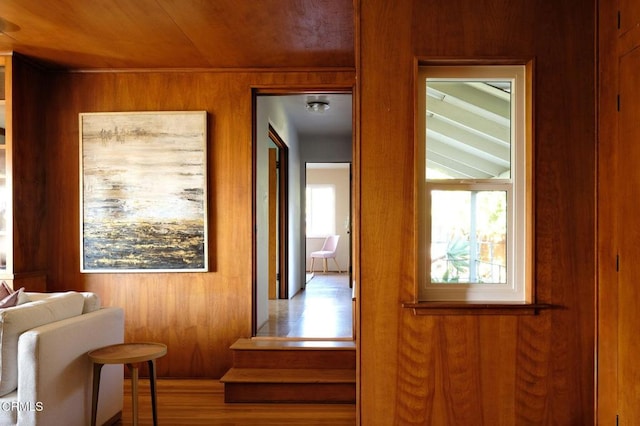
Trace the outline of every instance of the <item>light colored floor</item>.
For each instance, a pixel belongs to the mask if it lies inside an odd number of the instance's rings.
[[[326,273],[316,272],[306,285],[306,289],[298,293],[291,300],[269,300],[269,319],[257,332],[256,337],[316,338],[321,339],[328,338],[352,338],[353,329],[352,324],[352,290],[349,286],[350,279],[348,274]]]

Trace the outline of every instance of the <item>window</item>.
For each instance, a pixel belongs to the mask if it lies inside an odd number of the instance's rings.
[[[530,96],[527,92],[526,66],[482,65],[459,66],[423,66],[418,71],[418,142],[417,146],[419,231],[418,246],[419,301],[531,302],[531,186]]]
[[[306,186],[306,236],[325,236],[335,234],[336,227],[335,224],[335,214],[336,210],[335,205],[336,191],[334,185],[319,185],[311,184]]]

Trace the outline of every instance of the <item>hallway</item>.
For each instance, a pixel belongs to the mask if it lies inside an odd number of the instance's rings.
[[[305,290],[298,293],[291,300],[269,300],[269,319],[258,331],[255,337],[303,338],[318,339],[352,339],[352,290],[349,286],[349,274],[326,273],[315,273],[314,277],[307,282]]]

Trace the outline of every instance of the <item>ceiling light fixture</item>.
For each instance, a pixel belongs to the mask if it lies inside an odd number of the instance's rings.
[[[318,113],[322,113],[326,111],[330,108],[329,102],[327,101],[316,100],[312,100],[307,102],[306,107],[307,111],[312,112]]]

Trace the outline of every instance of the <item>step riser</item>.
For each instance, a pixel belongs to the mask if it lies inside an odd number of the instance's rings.
[[[324,368],[335,369],[339,368],[352,369],[356,369],[356,357],[354,351],[329,351],[325,350],[321,351],[305,350],[301,351],[291,350],[279,351],[281,350],[253,350],[251,351],[234,351],[233,358],[233,367],[244,368]]]
[[[282,383],[274,384],[252,383],[225,383],[225,402],[230,403],[346,403],[350,404],[355,403],[355,384],[310,384]]]
[[[240,339],[231,346],[233,354],[233,367],[221,379],[225,386],[225,403],[335,403],[354,404],[356,397],[356,352],[354,342],[338,341],[331,342],[303,341],[285,341],[281,342],[249,339]]]

